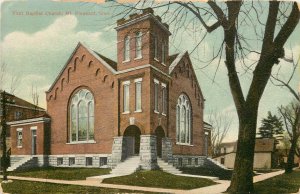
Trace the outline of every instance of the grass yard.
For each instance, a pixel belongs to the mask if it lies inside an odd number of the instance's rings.
[[[101,175],[105,174],[109,174],[110,169],[92,168],[64,168],[48,167],[44,167],[42,168],[35,168],[17,171],[9,172],[8,176],[10,176],[32,177],[37,178],[56,179],[63,180],[84,180],[87,178],[85,177]]]
[[[189,177],[178,176],[171,174],[158,170],[155,170],[151,171],[139,171],[134,173],[130,175],[119,177],[104,179],[103,182],[104,183],[116,184],[127,185],[141,186],[148,187],[167,188],[172,189],[191,189],[203,187],[215,184],[217,184],[211,180],[199,178]]]
[[[180,169],[183,173],[189,174],[196,175],[206,176],[219,177],[220,180],[230,180],[232,175],[232,170],[218,169],[211,168],[197,167],[185,167]]]
[[[289,174],[283,174],[254,184],[255,192],[261,194],[268,194],[270,193],[275,194],[292,193],[297,193],[300,187],[300,169],[296,169],[296,170]]]
[[[29,194],[34,194],[41,193],[45,194],[49,193],[53,194],[60,193],[86,193],[84,194],[93,193],[98,193],[102,194],[113,193],[149,193],[147,192],[134,191],[126,190],[112,189],[108,188],[104,188],[85,186],[69,185],[57,184],[49,183],[35,182],[25,181],[13,180],[13,182],[9,183],[2,183],[1,185],[5,193]]]

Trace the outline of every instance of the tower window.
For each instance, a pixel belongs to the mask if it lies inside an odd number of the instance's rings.
[[[136,48],[136,58],[142,58],[142,34],[141,32],[137,32],[136,35],[135,40],[136,46],[135,44]]]
[[[135,107],[136,105],[135,111],[137,112],[141,112],[142,110],[141,103],[141,99],[142,83],[142,78],[138,78],[140,79],[136,79],[135,82]]]
[[[153,37],[154,39],[154,58],[157,59],[158,59],[158,45],[157,36],[154,35]]]
[[[159,106],[158,102],[159,96],[158,97],[159,93],[158,95],[159,89],[159,81],[155,79],[154,80],[154,112],[158,113],[159,112],[158,108],[159,110]]]
[[[124,60],[125,61],[129,61],[130,59],[130,37],[128,36],[127,35],[124,39],[124,58],[123,56]]]
[[[166,49],[167,51],[166,47],[166,43],[164,41],[162,44],[162,51],[161,49],[162,53],[162,63],[165,64],[166,64]]]
[[[163,84],[162,82],[162,114],[164,114],[165,115],[167,111],[167,95],[166,84]]]
[[[129,89],[130,83],[129,81],[125,81],[124,83],[123,81],[123,111],[124,113],[128,113],[129,111]]]

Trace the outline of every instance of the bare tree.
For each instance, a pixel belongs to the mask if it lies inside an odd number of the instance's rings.
[[[300,136],[300,103],[299,101],[295,101],[285,107],[281,106],[279,109],[279,111],[283,118],[286,130],[288,132],[290,139],[291,145],[288,156],[287,164],[285,170],[286,174],[292,172],[294,165],[294,157],[296,153],[298,140]]]
[[[35,106],[38,106],[39,100],[39,95],[37,90],[37,86],[34,87],[33,82],[32,84],[31,93],[32,101]]]
[[[287,61],[291,63],[293,67],[292,69],[292,73],[290,75],[287,80],[285,80],[281,79],[279,74],[280,72],[280,67],[278,70],[276,73],[277,74],[272,74],[271,77],[270,81],[271,81],[273,85],[285,88],[287,88],[289,92],[295,99],[296,100],[300,102],[300,93],[295,90],[290,84],[291,81],[294,76],[296,71],[299,68],[300,54],[296,60],[295,60],[294,56],[294,52],[291,48],[291,53],[292,55],[290,59],[284,59]]]
[[[257,118],[259,103],[269,79],[270,79],[273,66],[279,63],[281,58],[285,56],[284,47],[285,44],[296,27],[299,21],[300,12],[296,2],[286,2],[272,1],[268,2],[269,7],[262,6],[260,2],[233,1],[219,2],[209,0],[206,4],[202,3],[173,1],[160,4],[156,4],[152,1],[139,0],[136,4],[124,5],[123,15],[127,15],[135,11],[141,10],[143,6],[150,6],[153,8],[161,8],[165,6],[166,10],[162,15],[170,18],[168,23],[178,27],[175,29],[185,28],[188,23],[192,23],[200,34],[204,30],[198,30],[204,28],[207,32],[199,42],[199,45],[207,34],[219,29],[223,31],[223,40],[218,51],[213,53],[212,60],[219,58],[217,68],[219,68],[223,54],[225,55],[225,65],[227,69],[231,94],[235,105],[239,120],[239,134],[237,144],[237,150],[234,168],[230,186],[227,191],[231,193],[254,193],[253,180],[253,167],[255,140],[257,122]],[[237,70],[241,63],[246,72],[253,71],[249,76],[251,82],[247,95],[243,93],[240,77],[241,75]],[[241,26],[249,31],[254,29],[258,46],[255,51],[249,45],[250,39],[242,34],[246,32],[242,30]],[[248,54],[253,52],[258,54],[258,59],[252,63],[248,63],[244,60]],[[261,13],[266,13],[266,20],[261,19]],[[167,13],[172,10],[171,14]]]
[[[216,111],[212,111],[208,118],[208,122],[212,125],[211,136],[211,144],[213,157],[214,156],[218,155],[220,152],[220,145],[221,145],[229,130],[232,123],[232,118],[230,118],[227,114],[221,113],[217,113]]]
[[[286,81],[280,78],[279,73],[278,71],[275,75],[271,75],[271,80],[274,85],[281,87],[287,88],[289,92],[294,98],[295,101],[293,102],[289,105],[285,107],[281,106],[279,109],[279,111],[283,118],[286,130],[289,136],[290,145],[289,148],[288,159],[286,167],[285,172],[288,173],[292,172],[294,163],[294,157],[295,155],[300,156],[300,149],[298,145],[299,141],[300,133],[300,123],[299,125],[300,119],[300,93],[295,90],[290,84],[291,81],[294,76],[296,71],[299,66],[300,55],[299,54],[298,59],[294,60],[294,53],[292,49],[291,53],[292,53],[291,59],[287,59],[287,61],[291,63],[293,65],[293,69],[292,72]]]
[[[5,63],[1,63],[0,66],[0,90],[5,90],[3,89],[8,88],[10,94],[14,94],[18,88],[21,80],[20,81],[20,76],[17,74],[12,75],[9,82],[9,77],[7,73],[7,64]]]
[[[21,79],[20,81],[20,76],[18,75],[13,75],[11,78],[11,80],[9,88],[9,93],[11,94],[15,94],[15,93],[19,86]]]
[[[5,63],[1,63],[0,66],[0,90],[3,90],[4,88],[4,82],[6,77],[6,73],[7,65]]]

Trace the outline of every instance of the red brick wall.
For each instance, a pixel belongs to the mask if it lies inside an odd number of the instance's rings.
[[[199,100],[199,96],[202,96],[200,90],[197,86],[192,80],[197,81],[193,74],[190,65],[183,65],[186,64],[190,64],[190,61],[186,57],[177,65],[172,74],[172,82],[170,85],[170,91],[169,112],[170,116],[169,133],[171,139],[173,143],[173,154],[181,154],[186,155],[190,154],[195,155],[204,155],[204,139],[203,116],[203,109],[200,104],[203,104],[203,98]],[[192,141],[191,146],[183,145],[176,145],[176,108],[178,97],[184,92],[189,98],[191,103],[192,111]],[[190,73],[188,77],[188,73],[188,68]]]
[[[40,122],[40,123],[29,124],[25,125],[13,126],[10,128],[11,132],[11,154],[14,155],[31,155],[32,153],[32,138],[31,127],[37,127],[36,133],[37,137],[36,143],[37,147],[36,154],[39,155],[49,154],[49,146],[47,145],[50,138],[48,134],[49,128],[49,124],[44,122]],[[22,129],[22,134],[23,140],[22,147],[20,148],[17,147],[17,131],[18,127]]]
[[[51,154],[68,154],[72,153],[77,154],[102,153],[111,153],[113,136],[117,134],[117,126],[115,121],[118,109],[117,91],[118,85],[116,80],[108,69],[101,64],[95,57],[88,53],[88,52],[84,47],[80,46],[74,54],[67,67],[51,91],[47,95],[47,105],[48,113],[51,117]],[[93,92],[95,104],[95,117],[94,134],[96,143],[80,144],[68,144],[69,140],[68,134],[69,132],[69,121],[68,114],[70,97],[71,97],[75,90],[81,88],[86,88]]]
[[[169,116],[168,109],[166,115],[167,116],[162,115],[162,87],[161,83],[163,83],[167,85],[167,92],[169,89],[168,83],[170,79],[158,72],[154,70],[152,70],[151,75],[150,85],[149,85],[151,92],[151,102],[150,100],[151,106],[150,110],[151,124],[151,133],[155,135],[155,131],[160,125],[164,130],[166,137],[168,133],[168,120]],[[156,113],[154,112],[155,106],[155,96],[154,87],[155,89],[154,79],[156,79],[159,81],[158,98],[158,112],[160,113]]]
[[[36,117],[45,114],[45,111],[41,110],[41,108],[34,105],[28,102],[13,95],[9,94],[7,94],[6,97],[8,101],[13,103],[12,105],[8,104],[7,105],[8,109],[7,114],[7,121],[10,121],[21,120]],[[22,115],[20,118],[16,118],[15,115],[15,114],[17,111],[22,113]],[[1,115],[0,118],[2,117]]]
[[[135,125],[140,128],[141,134],[150,134],[150,116],[149,118],[150,110],[150,89],[149,85],[150,79],[150,68],[146,68],[137,71],[131,72],[118,76],[120,81],[120,96],[119,100],[120,104],[120,130],[122,136],[123,134],[126,129],[130,124],[130,120],[129,122],[130,117],[135,117]],[[142,83],[142,112],[135,112],[135,84],[134,80],[138,78],[142,78],[143,79],[141,83]],[[129,80],[130,82],[130,113],[128,114],[123,114],[123,93],[124,95],[122,82],[124,81],[128,81]]]
[[[169,34],[151,19],[149,20],[144,20],[126,27],[119,30],[117,34],[117,38],[118,44],[117,42],[118,62],[118,70],[122,70],[143,65],[147,64],[151,64],[153,65],[162,71],[168,73],[168,62],[164,66],[161,62],[161,55],[162,51],[161,49],[162,41],[165,41],[167,47],[166,51],[166,56],[168,56]],[[135,36],[138,31],[142,32],[142,59],[135,59]],[[130,36],[130,62],[123,62],[124,60],[123,54],[124,50],[124,39],[126,36]],[[158,42],[158,61],[154,60],[154,34],[157,38]]]

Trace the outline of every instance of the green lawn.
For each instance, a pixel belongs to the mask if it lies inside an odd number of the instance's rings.
[[[230,180],[232,175],[232,170],[227,170],[219,168],[219,169],[212,168],[198,167],[184,167],[179,169],[186,174],[199,175],[204,176],[208,176],[217,177],[221,180]]]
[[[69,180],[85,180],[86,178],[87,177],[101,175],[105,174],[109,174],[110,169],[92,168],[62,168],[48,167],[45,167],[41,168],[35,168],[18,171],[9,172],[8,176],[20,176],[24,177],[45,178],[50,179]]]
[[[134,173],[130,175],[119,177],[105,179],[104,178],[103,183],[117,184],[126,185],[131,185],[149,187],[165,188],[174,189],[191,189],[203,187],[211,185],[216,184],[216,183],[208,179],[197,178],[189,177],[178,176],[171,174],[158,170],[154,170],[152,171],[139,171]]]
[[[35,182],[25,181],[13,180],[13,182],[9,183],[2,183],[1,185],[3,189],[3,191],[7,193],[28,194],[33,194],[42,193],[44,194],[49,193],[53,194],[60,193],[83,193],[85,194],[90,193],[98,193],[102,194],[113,193],[149,193],[147,192],[134,191],[126,190],[112,189],[95,187],[85,186],[69,185],[57,184],[49,183]]]
[[[254,184],[254,186],[256,193],[263,194],[268,194],[270,193],[275,194],[292,193],[297,193],[300,187],[300,169],[298,169],[293,172],[289,174],[283,174]]]

